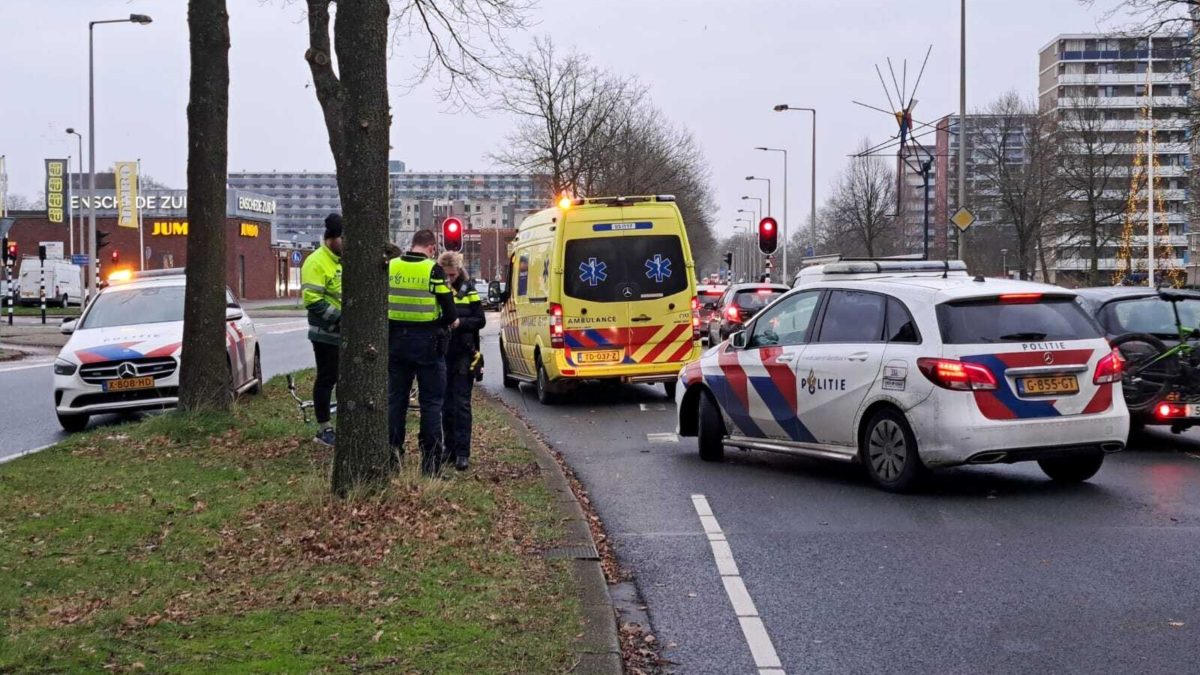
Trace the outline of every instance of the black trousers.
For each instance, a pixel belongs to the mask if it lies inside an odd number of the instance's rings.
[[[417,380],[420,420],[418,440],[422,459],[421,468],[425,474],[440,471],[444,450],[442,432],[443,401],[446,384],[445,360],[438,346],[438,336],[431,330],[392,327],[389,331],[388,375],[389,443],[396,458],[402,454],[406,430],[406,418],[413,379]]]
[[[446,448],[446,457],[451,458],[469,458],[472,433],[472,392],[475,379],[472,374],[462,374],[462,368],[456,368],[454,362],[447,362],[447,382],[443,413],[443,432]]]
[[[316,376],[313,389],[314,410],[317,423],[322,427],[330,421],[331,415],[330,411],[332,395],[338,379],[338,369],[339,349],[337,345],[318,342],[312,342],[316,365]]]

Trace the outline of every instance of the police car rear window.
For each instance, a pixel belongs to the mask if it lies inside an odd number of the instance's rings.
[[[969,344],[1089,339],[1101,337],[1100,329],[1072,299],[1066,296],[1050,296],[1038,297],[1027,295],[1013,295],[942,304],[937,306],[937,314],[942,341],[946,344]]]
[[[688,287],[687,271],[680,239],[675,235],[627,235],[569,240],[566,245],[564,275],[564,291],[569,297],[592,302],[618,302],[666,297],[686,291]]]

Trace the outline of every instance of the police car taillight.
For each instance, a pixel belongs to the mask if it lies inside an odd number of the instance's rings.
[[[963,391],[980,390],[997,390],[997,383],[993,374],[989,369],[982,365],[946,359],[932,358],[919,358],[918,363],[918,368],[931,382],[938,386],[946,389]]]
[[[550,343],[552,348],[562,348],[564,344],[563,310],[561,304],[551,304],[550,309]]]
[[[1122,375],[1124,360],[1119,352],[1115,348],[1109,354],[1104,357],[1098,362],[1095,374],[1093,380],[1094,384],[1109,384],[1119,382]]]
[[[693,333],[693,339],[698,341],[701,337],[700,330],[700,317],[698,296],[694,296],[691,301],[691,310]]]

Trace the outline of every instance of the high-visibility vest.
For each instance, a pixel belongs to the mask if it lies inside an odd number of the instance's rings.
[[[480,300],[479,295],[473,290],[461,296],[457,295],[456,294],[454,300],[456,305],[468,305],[473,302],[479,302]]]
[[[412,323],[433,323],[441,316],[436,294],[451,293],[444,281],[432,279],[432,271],[436,264],[432,259],[423,259],[409,262],[402,257],[390,260],[389,268],[388,320]]]
[[[320,300],[324,300],[340,311],[342,304],[342,268],[340,257],[336,255],[325,246],[322,246],[307,257],[301,270],[302,294],[303,305],[307,306]]]

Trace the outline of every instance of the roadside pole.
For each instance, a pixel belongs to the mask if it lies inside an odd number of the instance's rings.
[[[39,245],[39,293],[41,317],[41,322],[43,326],[46,322],[46,304],[45,281],[45,272],[44,265],[46,254],[46,250],[44,245]]]

